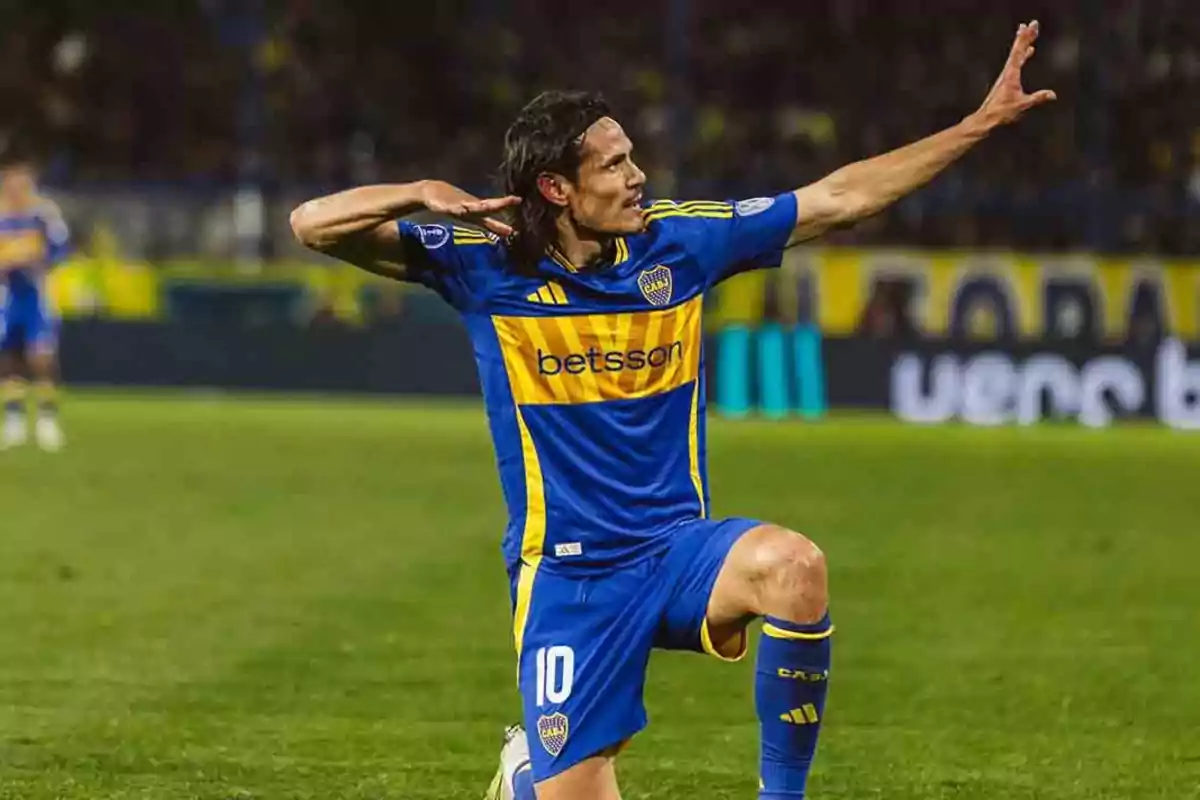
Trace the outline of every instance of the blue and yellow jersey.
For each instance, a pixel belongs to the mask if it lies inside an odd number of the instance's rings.
[[[57,207],[49,201],[43,201],[28,212],[0,212],[0,294],[5,294],[11,302],[37,301],[44,296],[46,272],[66,257],[69,245],[69,237],[67,227]]]
[[[660,552],[676,525],[710,515],[705,455],[705,401],[701,315],[704,294],[724,278],[747,269],[776,266],[796,221],[795,197],[789,194],[734,203],[660,201],[645,208],[646,230],[616,240],[603,263],[579,270],[558,252],[549,252],[532,274],[521,274],[511,266],[505,245],[490,234],[462,227],[399,222],[415,280],[435,290],[462,314],[474,348],[503,490],[511,516],[503,548],[511,566],[519,560],[558,569],[609,570]]]

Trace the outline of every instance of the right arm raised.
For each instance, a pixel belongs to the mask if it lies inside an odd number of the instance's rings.
[[[507,236],[513,232],[508,225],[486,216],[520,202],[518,198],[510,197],[481,200],[447,183],[436,181],[420,181],[415,183],[370,185],[355,188],[307,201],[294,209],[290,216],[290,224],[297,239],[309,248],[348,262],[373,273],[398,280],[412,280],[410,269],[419,269],[421,265],[412,263],[420,248],[407,247],[394,220],[405,215],[424,210],[477,221],[498,235]]]
[[[404,246],[395,219],[423,208],[424,182],[364,186],[309,200],[293,210],[290,216],[290,224],[297,239],[306,247],[353,264],[368,271],[397,280],[406,280]]]

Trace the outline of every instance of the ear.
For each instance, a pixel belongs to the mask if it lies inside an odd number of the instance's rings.
[[[569,201],[565,179],[561,175],[550,173],[543,173],[538,176],[536,183],[538,190],[545,199],[552,204],[561,207],[566,207]]]

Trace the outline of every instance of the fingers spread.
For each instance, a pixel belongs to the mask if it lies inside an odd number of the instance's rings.
[[[1018,28],[1017,34],[1014,38],[1010,51],[1009,60],[1013,60],[1016,58],[1023,48],[1023,42],[1026,26],[1022,23]]]
[[[1028,58],[1027,52],[1032,46],[1038,37],[1040,29],[1039,21],[1035,20],[1027,24],[1022,23],[1018,28],[1010,53],[1009,60],[1021,64]]]

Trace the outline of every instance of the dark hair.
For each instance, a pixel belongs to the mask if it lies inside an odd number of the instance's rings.
[[[561,174],[573,180],[577,178],[581,161],[582,136],[595,121],[611,115],[610,107],[601,95],[582,91],[547,91],[539,95],[522,109],[505,134],[504,157],[500,172],[504,193],[522,197],[522,202],[517,208],[513,226],[516,232],[510,243],[510,250],[519,269],[526,271],[533,269],[555,237],[558,208],[545,199],[537,187],[537,179],[542,173],[551,172]]]

